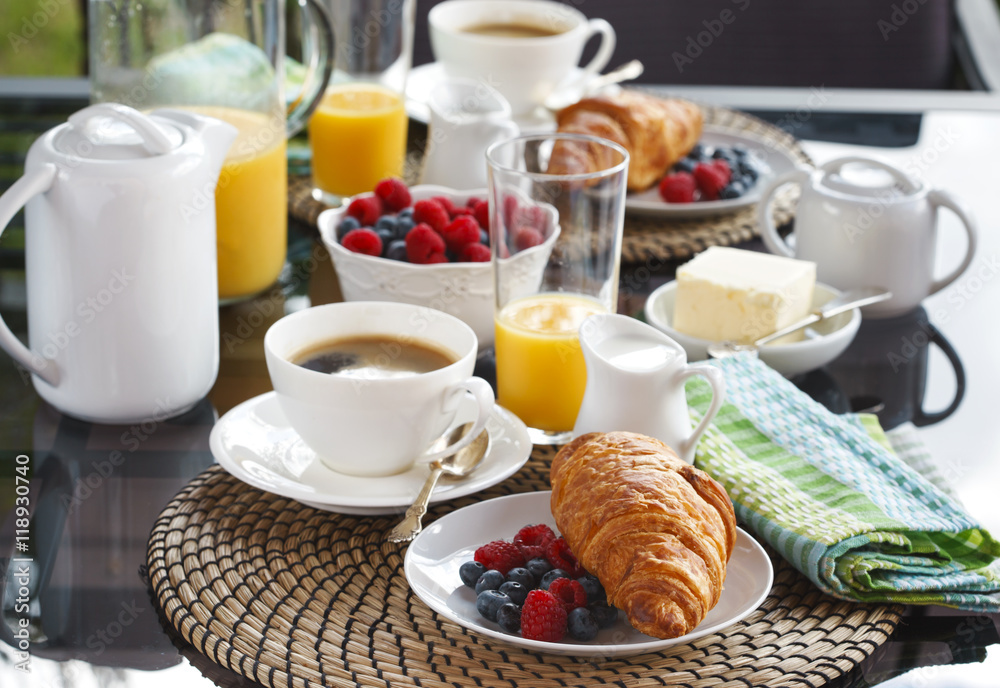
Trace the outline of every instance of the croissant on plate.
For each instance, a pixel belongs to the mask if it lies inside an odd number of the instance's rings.
[[[558,132],[589,134],[616,142],[628,150],[630,157],[627,186],[630,191],[642,191],[653,185],[674,164],[689,152],[701,136],[703,124],[703,113],[696,104],[678,99],[663,99],[633,90],[624,90],[614,94],[586,98],[559,111],[556,116]],[[608,160],[602,159],[601,149],[583,144],[559,145],[553,152],[548,169],[549,173],[560,174],[588,172],[608,168]]]
[[[603,583],[610,603],[623,610],[636,630],[660,638],[675,638],[692,631],[719,600],[736,537],[736,525],[732,502],[721,485],[705,473],[679,459],[672,449],[655,438],[629,432],[587,433],[566,444],[554,458],[551,468],[551,509],[558,528],[583,566]]]

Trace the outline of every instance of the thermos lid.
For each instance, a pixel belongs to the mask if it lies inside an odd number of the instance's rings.
[[[90,106],[71,115],[67,125],[52,143],[59,153],[73,158],[85,160],[134,160],[154,157],[169,153],[182,144],[184,137],[179,129],[165,120],[148,116],[128,106],[112,103],[106,103]]]

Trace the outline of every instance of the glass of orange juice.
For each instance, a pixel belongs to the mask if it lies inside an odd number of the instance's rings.
[[[309,131],[314,197],[335,206],[345,197],[372,190],[381,178],[402,176],[405,162],[408,118],[405,107],[405,83],[411,66],[415,0],[326,0],[333,20],[336,48],[334,72],[324,95],[309,122]]]
[[[577,332],[589,314],[616,312],[628,161],[628,151],[611,141],[590,136],[558,133],[520,137],[496,143],[487,150],[491,236],[495,289],[495,348],[498,403],[522,418],[535,444],[562,444],[569,440],[583,397],[587,372]],[[544,261],[544,270],[537,272],[531,268],[536,261]]]

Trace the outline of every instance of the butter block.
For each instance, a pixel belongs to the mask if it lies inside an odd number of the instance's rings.
[[[747,344],[799,320],[807,314],[811,307],[816,276],[816,263],[758,252],[724,247],[711,247],[677,270],[677,285],[673,321],[673,328],[688,335],[711,341],[731,341]],[[785,343],[799,340],[804,335],[800,332],[782,338],[774,343]]]

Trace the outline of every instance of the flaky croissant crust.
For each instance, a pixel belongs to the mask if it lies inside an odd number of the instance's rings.
[[[681,461],[670,448],[658,440],[634,432],[588,433],[563,446],[551,465],[551,509],[558,528],[584,567],[599,578],[612,604],[625,611],[633,627],[657,638],[674,638],[692,631],[718,602],[736,538],[736,523],[731,501],[722,486],[702,471]]]

